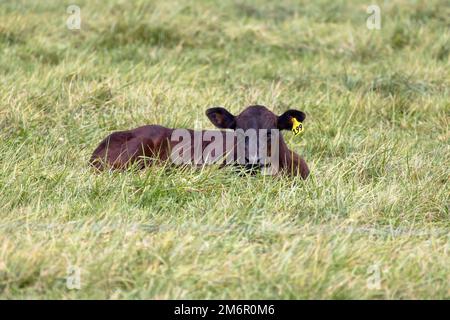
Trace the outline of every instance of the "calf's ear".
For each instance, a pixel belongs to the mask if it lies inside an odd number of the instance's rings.
[[[222,129],[235,129],[236,124],[235,121],[235,116],[234,116],[224,108],[220,107],[214,107],[216,108],[211,108],[206,110],[206,115],[215,126]]]
[[[281,130],[287,130],[291,129],[293,125],[293,120],[291,119],[295,118],[297,121],[302,122],[306,117],[305,113],[301,111],[295,110],[289,110],[284,113],[278,117],[277,124],[278,129]]]

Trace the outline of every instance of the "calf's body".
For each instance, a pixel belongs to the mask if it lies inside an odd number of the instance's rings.
[[[238,164],[238,139],[234,131],[216,130],[206,130],[202,131],[186,130],[191,139],[186,140],[174,139],[174,133],[176,129],[168,128],[157,125],[147,125],[130,130],[114,132],[104,139],[94,151],[90,160],[91,165],[100,170],[108,168],[115,169],[124,169],[132,165],[142,168],[155,163],[173,160],[173,151],[182,144],[189,144],[188,156],[191,164],[198,166],[195,142],[202,152],[215,140],[202,139],[199,141],[198,137],[220,135],[223,139],[222,154],[218,155],[223,165],[230,164]],[[207,110],[207,115],[214,124],[220,128],[249,130],[248,129],[283,130],[290,126],[283,122],[292,120],[284,114],[278,118],[266,108],[262,106],[250,106],[242,112],[239,116],[235,117],[222,108],[215,108]],[[277,135],[278,149],[276,156],[280,173],[285,173],[291,175],[299,175],[305,179],[309,174],[309,170],[305,161],[297,154],[288,148],[281,134]],[[239,165],[255,167],[255,163],[245,158]],[[304,119],[304,115],[294,113],[296,118]],[[259,164],[256,166],[262,168],[263,166]],[[245,145],[246,151],[249,146]],[[254,143],[262,143],[258,141]]]

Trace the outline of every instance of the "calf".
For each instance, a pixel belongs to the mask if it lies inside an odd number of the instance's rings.
[[[303,112],[295,110],[288,110],[279,117],[263,106],[255,105],[248,107],[237,116],[233,115],[225,109],[220,107],[208,109],[205,114],[215,126],[221,129],[229,129],[233,131],[217,130],[209,130],[197,131],[185,129],[172,129],[157,125],[149,125],[126,131],[115,132],[106,137],[95,150],[90,160],[91,165],[100,170],[109,167],[113,169],[124,169],[133,164],[141,169],[154,162],[171,160],[176,164],[203,165],[207,163],[219,162],[223,165],[238,165],[253,172],[259,169],[270,174],[281,172],[291,175],[299,175],[305,180],[309,174],[309,170],[305,161],[293,151],[289,150],[279,130],[289,130],[297,122],[303,121],[306,117]]]

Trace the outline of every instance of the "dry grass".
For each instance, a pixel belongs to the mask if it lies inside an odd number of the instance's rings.
[[[118,1],[77,1],[82,13],[81,31],[69,31],[65,26],[67,1],[0,1],[0,211],[0,298],[434,298],[450,298],[449,133],[450,106],[449,13],[444,1],[397,1],[381,6],[382,30],[373,31],[366,29],[366,1],[316,1],[267,3],[263,1],[189,1],[152,2]],[[140,173],[135,172],[94,174],[86,164],[91,152],[105,135],[115,130],[156,123],[168,126],[192,127],[196,122],[211,128],[203,112],[212,105],[224,105],[235,113],[252,103],[266,104],[278,114],[291,106],[307,112],[306,131],[300,139],[285,133],[288,144],[303,155],[313,171],[307,182],[259,176],[243,178],[226,169],[178,170],[155,167]],[[69,290],[66,285],[67,267],[75,266],[81,269],[81,290]]]

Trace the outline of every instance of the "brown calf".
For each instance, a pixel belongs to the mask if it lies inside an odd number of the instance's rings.
[[[236,117],[223,108],[211,108],[206,111],[206,115],[215,126],[221,129],[230,129],[234,131],[213,130],[199,131],[167,128],[157,125],[149,125],[126,131],[115,132],[106,137],[94,151],[90,161],[93,166],[100,170],[109,167],[115,169],[122,169],[134,164],[142,168],[156,161],[180,160],[180,156],[174,157],[175,150],[184,148],[188,143],[188,152],[183,154],[188,156],[189,163],[198,164],[195,145],[197,143],[200,154],[212,146],[213,142],[219,138],[223,138],[217,156],[231,160],[224,164],[236,164],[252,170],[264,168],[267,164],[259,154],[251,153],[250,149],[254,146],[267,145],[267,155],[271,157],[271,161],[276,160],[280,172],[292,175],[300,175],[305,180],[309,174],[309,170],[305,161],[293,151],[289,150],[281,134],[278,134],[278,130],[289,130],[293,124],[293,118],[300,122],[304,120],[306,116],[303,112],[295,110],[288,110],[279,117],[263,106],[255,105],[248,107]],[[245,136],[241,139],[238,133],[247,132],[251,130],[268,133],[264,135],[256,135],[252,141]],[[176,136],[177,130],[184,130],[187,134],[189,139],[180,141]],[[242,146],[243,156],[238,155],[238,146]],[[211,137],[195,142],[197,135],[201,137]],[[273,143],[277,144],[276,154],[274,150]]]

